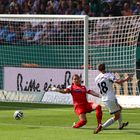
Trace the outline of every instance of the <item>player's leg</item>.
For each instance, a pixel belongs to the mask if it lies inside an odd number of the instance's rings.
[[[96,118],[98,123],[98,127],[102,122],[102,109],[101,105],[94,103],[92,103],[92,109],[96,111]]]
[[[120,107],[120,116],[118,120],[117,119],[119,126],[119,128],[122,127],[122,114],[121,113],[122,107],[118,104]]]
[[[108,108],[111,115],[114,114],[114,117],[111,118],[105,122],[102,126],[104,128],[109,126],[113,124],[115,121],[120,119],[121,122],[121,110],[120,106],[117,101],[117,100],[113,101],[107,102],[105,104],[107,108]]]
[[[97,134],[98,133],[103,129],[111,125],[115,122],[114,117],[110,118],[103,124],[101,124],[96,128],[98,129],[94,130],[94,134]]]
[[[123,124],[122,119],[122,114],[120,110],[120,116],[118,120],[117,119],[119,126],[120,131],[121,130],[129,124],[129,122],[124,122]],[[122,108],[119,104],[121,111],[122,109]]]
[[[121,111],[117,112],[114,114],[114,118],[112,119],[115,121],[117,120],[119,122],[119,129],[121,130],[129,124],[129,122],[122,123],[122,115],[121,115]],[[107,126],[107,124],[104,123],[102,126],[104,128],[104,127],[108,127],[109,125]],[[111,125],[111,124],[110,124]]]
[[[111,125],[117,120],[119,119],[120,115],[120,111],[119,111],[115,113],[114,112],[114,117],[111,118],[106,121],[102,126],[102,128],[105,128]]]
[[[85,109],[85,104],[84,106],[82,105],[75,105],[74,107],[74,111],[77,116],[79,117],[79,121],[73,124],[73,128],[77,128],[81,127],[87,123],[86,113],[84,112],[86,112]]]
[[[78,128],[83,126],[87,123],[86,114],[83,113],[79,115],[79,121],[73,124],[73,128]]]
[[[102,129],[107,127],[111,125],[117,120],[119,119],[120,115],[120,107],[119,107],[117,103],[116,105],[116,101],[106,101],[108,102],[104,102],[104,104],[109,110],[110,114],[114,114],[114,117],[112,117],[109,119],[103,124],[98,126],[98,128],[93,132],[96,134],[102,130]]]

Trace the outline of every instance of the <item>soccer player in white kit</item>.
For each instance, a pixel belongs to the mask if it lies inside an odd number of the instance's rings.
[[[117,120],[119,124],[119,127],[120,131],[124,127],[128,125],[128,122],[122,123],[122,119],[121,112],[122,107],[118,104],[117,99],[115,95],[115,92],[112,85],[114,83],[120,84],[131,79],[132,78],[128,77],[125,79],[116,79],[113,73],[107,73],[105,70],[105,64],[100,64],[98,67],[98,71],[99,69],[100,73],[95,79],[95,81],[97,85],[99,88],[100,92],[102,96],[102,100],[105,106],[106,107],[107,107],[111,115],[113,114],[114,116],[109,119],[103,124],[98,127],[94,132],[94,134],[96,134],[102,130],[102,129],[107,127],[111,125]]]

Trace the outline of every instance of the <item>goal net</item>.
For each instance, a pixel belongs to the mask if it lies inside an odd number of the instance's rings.
[[[126,82],[121,85],[115,84],[114,83],[114,87],[116,91],[117,96],[121,105],[127,107],[140,107],[140,104],[138,103],[139,97],[135,97],[140,94],[139,93],[139,89],[137,76],[136,69],[136,51],[138,38],[140,30],[140,17],[138,16],[131,16],[127,17],[116,17],[94,18],[89,18],[89,38],[88,52],[90,68],[93,69],[97,69],[99,63],[106,63],[106,68],[108,72],[113,72],[116,76],[118,78],[124,78],[128,76],[129,74],[132,78],[132,81]],[[92,85],[92,80],[94,79],[90,79],[91,75],[89,74],[89,83],[91,87]]]
[[[1,80],[0,84],[1,88],[7,91],[25,91],[29,93],[32,92],[47,92],[50,85],[56,85],[62,88],[68,86],[71,82],[71,77],[73,73],[77,73],[77,69],[80,70],[78,74],[83,76],[83,70],[82,66],[84,61],[84,48],[86,48],[88,40],[88,25],[88,16],[76,16],[68,15],[70,16],[50,15],[45,16],[43,15],[0,15],[0,26],[1,30],[0,37],[0,65],[1,71],[0,76]],[[52,99],[47,93],[48,96],[43,98],[43,102],[57,102],[58,98],[56,96]],[[54,94],[50,94],[51,97]],[[88,76],[86,73],[85,77]],[[86,77],[82,79],[87,79]],[[50,99],[50,101],[47,100]]]
[[[12,91],[43,92],[47,92],[50,85],[54,85],[63,88],[67,86],[71,83],[71,76],[75,73],[79,74],[84,84],[96,90],[96,86],[94,82],[94,77],[98,74],[97,67],[99,63],[105,63],[108,71],[113,71],[118,78],[125,77],[130,74],[133,78],[132,82],[127,82],[120,86],[114,85],[117,95],[135,95],[135,96],[139,95],[138,82],[136,71],[136,52],[137,42],[140,30],[140,16],[120,17],[114,17],[96,18],[84,16],[60,15],[0,15],[0,67],[0,88],[5,90]],[[52,100],[48,102],[54,102],[58,99],[62,101],[64,104],[65,97],[61,96],[60,98],[53,96],[53,99],[45,95],[43,101],[50,99]]]
[[[138,87],[136,83],[137,83],[136,72],[136,49],[140,28],[140,17],[138,16],[131,16],[129,17],[119,17],[113,18],[115,17],[97,18],[89,18],[89,54],[90,60],[91,58],[90,65],[95,69],[96,69],[98,64],[101,63],[105,63],[108,71],[110,71],[114,72],[117,78],[126,77],[130,74],[132,78],[133,76],[133,81],[130,83],[125,83],[121,86],[115,85],[116,90],[118,95],[138,95],[139,93]],[[90,75],[89,78],[91,77]]]

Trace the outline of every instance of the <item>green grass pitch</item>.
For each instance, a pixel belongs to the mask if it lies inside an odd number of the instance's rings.
[[[124,122],[125,120],[129,121],[129,125],[125,128],[122,130],[118,130],[118,123],[116,122],[110,127],[109,127],[97,134],[93,134],[93,130],[96,128],[97,124],[95,114],[95,112],[94,112],[87,114],[87,117],[88,121],[87,125],[83,127],[78,129],[74,129],[71,127],[73,123],[74,122],[78,120],[77,116],[75,115],[73,111],[73,107],[69,105],[59,105],[37,104],[32,104],[10,103],[2,103],[1,101],[0,106],[0,140],[140,140],[140,109],[124,109],[122,113]],[[22,110],[24,113],[24,118],[21,120],[14,120],[13,115],[13,114],[15,110]],[[103,110],[103,122],[110,117],[111,117],[108,112],[107,110]]]

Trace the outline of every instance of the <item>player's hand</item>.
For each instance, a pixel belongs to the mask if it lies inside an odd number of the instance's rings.
[[[60,89],[55,87],[51,87],[50,89],[49,87],[49,91],[59,92],[60,90]]]

